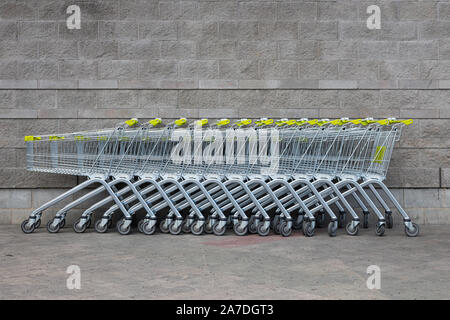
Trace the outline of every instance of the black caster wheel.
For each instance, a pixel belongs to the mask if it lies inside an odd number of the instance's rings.
[[[298,230],[302,229],[303,221],[304,223],[304,218],[302,218],[300,223],[299,221],[298,223],[298,219],[295,219],[293,222],[293,229]]]
[[[195,222],[191,224],[190,229],[191,233],[195,235],[199,235],[203,234],[204,230],[204,225],[203,225],[199,227],[197,226],[198,224],[199,223]]]
[[[363,213],[363,228],[367,229],[369,225],[369,213]]]
[[[256,218],[253,214],[249,219],[248,226],[248,232],[252,234],[256,234],[257,233],[257,229]]]
[[[147,235],[151,235],[155,233],[156,228],[156,224],[152,224],[154,225],[151,227],[149,227],[149,225],[151,221],[144,221],[142,225],[142,232]],[[143,221],[142,219],[141,221]]]
[[[353,229],[352,224],[351,222],[346,225],[346,231],[348,235],[355,236],[359,233],[359,225],[354,228]]]
[[[124,227],[125,221],[126,221],[125,219],[121,219],[117,224],[117,226],[116,227],[118,232],[122,235],[128,235],[131,231],[131,224],[130,224],[126,227]]]
[[[316,220],[316,224],[317,228],[322,228],[325,224],[325,214],[323,212],[319,212],[319,214],[317,216]]]
[[[162,220],[159,225],[159,228],[162,233],[169,233],[169,226],[166,222],[166,220]]]
[[[213,232],[213,226],[212,226],[210,218],[208,217],[204,225],[204,232],[208,234],[212,234]]]
[[[279,225],[279,230],[281,234],[283,237],[287,237],[291,235],[292,231],[292,228],[288,227],[288,225],[287,221],[282,221]]]
[[[175,225],[176,221],[173,221],[169,226],[169,232],[173,235],[179,235],[181,233],[182,229],[182,228],[181,224],[176,227]]]
[[[216,222],[213,226],[213,233],[217,236],[221,236],[225,233],[226,229],[226,226],[221,226],[223,227],[219,228],[219,222]]]
[[[277,215],[275,215],[271,222],[271,226],[274,231],[275,231],[276,228],[280,221],[280,217],[277,213]]]
[[[94,225],[94,229],[99,233],[105,233],[108,229],[108,224],[109,222],[102,226],[100,225],[102,220],[102,219],[98,220],[97,220]]]
[[[281,224],[282,222],[278,220],[276,224],[274,222],[273,228],[273,232],[276,234],[280,234],[281,232]]]
[[[181,228],[183,233],[187,233],[191,232],[191,226],[197,222],[193,221],[191,225],[188,224],[188,219],[186,218],[182,223]]]
[[[243,236],[247,234],[248,229],[247,225],[246,227],[242,227],[243,222],[239,222],[233,226],[233,229],[236,235],[241,236]]]
[[[335,222],[331,221],[328,225],[328,233],[330,237],[334,237],[336,236],[337,226],[336,227]]]
[[[377,236],[383,236],[385,232],[385,225],[383,224],[381,225],[377,225],[375,232]]]
[[[78,219],[73,225],[73,230],[77,233],[84,233],[86,231],[87,225],[87,221],[85,221],[85,222],[81,227],[79,224],[81,220],[82,219]]]
[[[60,224],[59,223],[55,226],[52,225],[53,221],[53,219],[51,220],[47,223],[47,229],[49,233],[55,233],[59,232],[60,228]]]
[[[251,223],[253,224],[249,224],[248,227],[248,232],[251,234],[255,234],[259,231],[257,231],[257,227],[256,223]]]
[[[346,214],[344,213],[339,213],[338,220],[338,227],[341,228],[345,227]]]
[[[36,229],[40,227],[41,223],[41,219],[39,217],[39,220],[34,223],[36,224],[34,224]]]
[[[308,237],[312,237],[314,234],[314,228],[312,227],[312,223],[309,221],[303,223],[303,231],[304,235]]]
[[[416,223],[412,223],[413,227],[413,230],[411,230],[407,227],[405,225],[405,232],[408,237],[415,237],[419,234],[420,230],[418,225]]]
[[[143,233],[143,225],[145,221],[143,220],[145,219],[141,219],[138,223],[137,228],[138,226],[138,231],[141,233]]]
[[[21,227],[22,231],[27,234],[32,233],[34,231],[36,227],[34,223],[30,226],[27,226],[29,220],[27,219],[22,222]]]
[[[388,229],[392,229],[393,227],[393,218],[391,213],[385,215],[386,221],[386,226]]]
[[[60,225],[60,229],[63,229],[64,228],[66,223],[65,218],[61,220]]]
[[[264,226],[264,222],[260,222],[257,228],[257,231],[260,236],[267,236],[270,232],[270,227],[265,228]]]

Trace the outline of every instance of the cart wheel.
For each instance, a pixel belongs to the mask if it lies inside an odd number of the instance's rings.
[[[313,227],[312,228],[312,223],[309,221],[303,223],[303,231],[304,235],[308,237],[312,237],[314,235],[314,231],[315,231]]]
[[[386,226],[388,229],[392,229],[393,227],[393,218],[391,212],[390,214],[386,214]]]
[[[316,224],[317,228],[322,228],[324,226],[325,222],[325,214],[323,212],[319,212],[317,215],[316,220]]]
[[[201,235],[203,233],[204,229],[204,225],[203,225],[199,227],[197,227],[198,223],[195,222],[191,224],[190,229],[191,233],[195,235]]]
[[[276,224],[274,222],[273,228],[273,232],[276,234],[280,234],[281,232],[281,224],[282,222],[278,220]]]
[[[255,234],[259,231],[257,231],[257,227],[256,223],[251,223],[253,224],[249,224],[248,227],[248,232],[251,234]]]
[[[73,224],[73,228],[76,233],[84,233],[87,227],[87,222],[85,222],[81,227],[79,224],[81,220],[81,218],[79,219]]]
[[[272,220],[271,223],[271,225],[274,231],[275,231],[276,228],[279,223],[280,219],[279,219],[280,217],[277,213]]]
[[[159,228],[162,233],[169,233],[169,227],[166,223],[166,220],[162,220],[159,225]]]
[[[265,228],[264,226],[264,222],[260,222],[257,228],[257,231],[260,236],[267,236],[270,232],[270,227]]]
[[[283,237],[287,237],[291,235],[292,232],[292,228],[289,228],[288,225],[287,221],[282,221],[279,225],[279,230],[281,234]]]
[[[233,229],[236,235],[241,236],[247,235],[248,227],[246,227],[242,228],[242,222],[239,222],[233,226]]]
[[[126,220],[125,219],[121,219],[117,224],[117,231],[122,235],[128,235],[130,233],[131,229],[131,224],[129,225],[125,228],[123,226]]]
[[[206,220],[205,224],[204,225],[204,232],[208,234],[212,234],[213,232],[212,223],[211,225],[210,221],[211,223],[210,218],[209,216]]]
[[[358,225],[354,228],[353,229],[352,224],[351,222],[346,225],[346,231],[348,235],[354,236],[358,235],[359,231],[359,225]]]
[[[141,233],[144,233],[143,229],[143,225],[145,221],[143,220],[145,219],[140,219],[142,220],[139,220],[137,227],[138,227],[138,231]]]
[[[150,221],[144,221],[142,225],[142,232],[147,235],[153,235],[156,229],[156,224],[152,224],[154,225],[150,228],[148,227],[150,223]],[[142,219],[141,221],[143,221]]]
[[[385,225],[383,224],[381,225],[377,225],[376,229],[375,231],[377,236],[383,236],[385,232]]]
[[[101,227],[101,223],[102,219],[98,220],[97,220],[94,225],[94,229],[99,233],[104,233],[108,230],[108,226],[109,220],[108,223],[102,226]]]
[[[179,224],[176,228],[175,223],[177,221],[173,221],[169,226],[169,232],[173,235],[178,235],[180,234],[182,230],[182,226],[180,225]]]
[[[52,225],[52,224],[54,220],[53,218],[52,220],[48,221],[47,226],[47,231],[50,233],[55,233],[59,232],[60,228],[60,224],[59,223],[55,226]]]
[[[367,212],[368,213],[363,213],[363,228],[367,229],[369,224],[369,213]]]
[[[39,220],[34,223],[36,224],[34,224],[36,229],[40,227],[41,223],[41,219],[39,217]]]
[[[112,222],[112,218],[111,215],[108,219],[107,226],[107,228],[111,228],[112,226],[113,220]]]
[[[188,233],[191,232],[191,226],[196,222],[194,222],[190,225],[188,225],[188,220],[187,217],[183,222],[182,221],[181,228],[184,233]]]
[[[213,226],[213,233],[217,236],[221,236],[225,233],[226,229],[226,226],[224,226],[221,228],[219,228],[219,222],[216,222]]]
[[[345,225],[346,216],[345,212],[343,213],[339,213],[338,220],[338,226],[339,228],[343,228]]]
[[[328,233],[330,237],[334,237],[336,236],[337,226],[335,226],[335,222],[331,221],[328,225]]]
[[[413,230],[411,230],[407,227],[405,225],[405,232],[408,237],[415,237],[419,234],[420,230],[418,225],[416,223],[412,223],[413,227]]]
[[[21,227],[22,231],[27,234],[32,233],[35,229],[36,228],[34,222],[29,228],[27,225],[29,220],[27,219],[22,222]]]
[[[65,218],[61,220],[60,224],[60,228],[63,229],[64,228],[66,223]]]
[[[294,218],[293,225],[293,229],[298,230],[302,229],[302,227],[304,220],[304,216],[299,215],[295,220]],[[298,222],[301,217],[301,222]]]
[[[248,226],[248,232],[252,234],[256,234],[257,232],[256,218],[253,214],[251,217],[250,215]]]

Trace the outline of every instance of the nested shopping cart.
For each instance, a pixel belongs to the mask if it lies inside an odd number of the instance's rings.
[[[386,227],[391,228],[393,224],[392,213],[385,199],[392,203],[402,217],[407,236],[417,236],[419,230],[383,182],[386,175],[395,142],[399,140],[403,126],[411,124],[411,120],[386,119],[382,120],[365,119],[309,120],[242,119],[233,123],[227,119],[222,119],[211,125],[206,118],[188,124],[184,117],[166,125],[158,118],[141,125],[133,118],[110,129],[46,136],[27,136],[27,170],[85,176],[89,179],[33,211],[28,219],[22,223],[22,230],[29,234],[39,227],[43,211],[70,196],[94,184],[99,186],[60,209],[47,225],[48,232],[57,232],[64,226],[67,213],[81,203],[106,192],[107,196],[89,207],[74,224],[75,232],[83,232],[91,225],[92,215],[98,209],[110,206],[95,223],[95,231],[106,232],[111,225],[113,215],[117,212],[123,216],[116,225],[120,234],[129,234],[136,211],[145,210],[145,215],[138,223],[139,232],[154,234],[160,215],[159,230],[176,234],[190,232],[197,235],[207,232],[222,236],[230,225],[236,234],[257,233],[265,237],[271,230],[288,237],[294,229],[301,229],[306,236],[314,235],[315,228],[323,226],[328,215],[328,234],[335,237],[338,227],[345,227],[348,234],[355,235],[359,233],[360,219],[349,201],[350,197],[362,210],[363,227],[367,229],[369,211],[377,216],[376,234],[383,235]],[[345,225],[347,212],[351,220]],[[384,210],[384,216],[379,209],[380,205]]]

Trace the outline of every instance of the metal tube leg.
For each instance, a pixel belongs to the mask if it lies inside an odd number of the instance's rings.
[[[55,217],[60,217],[58,218],[64,219],[68,211],[82,203],[104,191],[105,189],[102,185],[94,190],[75,200],[65,206],[56,213]]]
[[[336,235],[336,231],[338,227],[337,222],[337,217],[336,217],[327,203],[322,197],[314,185],[308,180],[304,179],[300,179],[300,181],[304,184],[309,187],[309,188],[312,192],[315,198],[319,200],[319,201],[330,217],[330,223],[328,227],[328,232],[330,236],[334,236]]]
[[[339,199],[344,205],[351,215],[352,217],[352,222],[346,227],[347,233],[351,235],[355,235],[358,233],[359,223],[360,223],[359,218],[353,209],[342,194],[338,189],[334,183],[325,179],[319,179],[318,181],[322,182],[330,186]]]
[[[280,182],[280,184],[284,185],[297,201],[297,202],[300,206],[307,217],[307,220],[303,226],[303,231],[306,236],[311,236],[314,234],[315,224],[315,218],[303,201],[294,189],[291,184],[284,180],[278,179],[273,181],[276,182],[274,181]]]
[[[238,226],[235,227],[235,229],[238,229],[237,232],[238,235],[242,235],[246,233],[247,232],[248,218],[244,212],[233,197],[229,191],[221,181],[210,179],[203,182],[205,186],[208,184],[216,184],[221,187],[222,190],[229,200],[233,205],[241,217],[241,221],[240,221]],[[227,220],[225,217],[225,225]],[[218,227],[222,228],[222,225]]]
[[[168,196],[166,192],[162,188],[162,186],[168,184],[172,184],[176,186],[179,191],[184,190],[182,186],[181,186],[179,182],[173,179],[165,179],[158,183],[151,179],[146,179],[148,183],[152,183],[156,187],[158,191],[163,197],[166,202],[170,207],[171,211],[165,221],[163,221],[161,225],[163,232],[167,226],[167,230],[174,234],[179,234],[181,231],[181,225],[183,218],[182,216],[171,200]],[[176,221],[172,221],[171,213],[176,215],[175,220]]]
[[[40,218],[43,211],[63,200],[75,193],[81,190],[94,183],[96,182],[93,180],[88,180],[76,186],[44,204],[32,212],[27,220],[26,221],[25,219],[27,228],[31,229],[34,224],[39,221]]]
[[[71,189],[62,194],[54,199],[53,199],[35,210],[30,214],[30,218],[26,220],[22,223],[22,229],[25,233],[29,233],[34,231],[36,221],[39,219],[43,211],[63,200],[69,196],[83,189],[92,184],[97,183],[103,185],[104,189],[113,196],[113,200],[118,204],[120,209],[124,214],[129,214],[125,208],[114,194],[114,193],[104,179],[94,178],[95,179],[90,179]],[[48,226],[49,231],[54,232],[58,232],[61,220],[61,219],[55,217]]]
[[[269,234],[270,230],[270,218],[269,216],[255,197],[247,185],[243,181],[236,179],[231,179],[224,183],[226,185],[233,183],[238,183],[242,188],[248,195],[255,204],[259,211],[255,217],[255,222],[257,231],[261,236],[265,236]],[[263,215],[263,221],[261,224],[259,215]]]
[[[393,227],[393,223],[392,212],[388,206],[379,193],[378,193],[373,185],[374,184],[369,184],[369,188],[376,198],[380,204],[381,204],[385,211],[386,226],[389,228],[391,228]]]
[[[364,182],[363,185],[368,185],[375,184],[379,185],[391,201],[401,215],[402,215],[405,227],[405,231],[408,236],[414,237],[418,235],[419,233],[419,229],[417,224],[413,223],[412,223],[410,218],[400,204],[387,187],[383,182],[373,179]]]
[[[364,203],[356,193],[352,193],[352,196],[358,204],[359,206],[363,211],[368,213],[368,209]],[[346,185],[347,189],[350,190],[351,188],[351,186],[350,185]]]
[[[87,181],[92,181],[92,183],[100,183],[112,197],[113,199],[119,207],[122,212],[123,212],[125,219],[131,219],[131,216],[119,199],[112,189],[111,187],[113,186],[115,181],[108,183],[102,179],[92,179]],[[61,220],[55,217],[52,222],[48,224],[47,229],[51,232],[57,232],[57,230],[59,230],[60,221]],[[127,233],[130,231],[126,232]]]
[[[354,186],[363,197],[368,204],[378,217],[378,222],[376,228],[376,234],[380,236],[384,235],[385,227],[385,221],[384,217],[364,190],[360,184],[355,181],[349,180],[344,181]]]
[[[81,219],[90,219],[91,214],[97,209],[113,201],[112,197],[109,196],[94,204],[84,211],[81,216]],[[119,199],[131,190],[127,185],[121,189],[116,193]],[[128,204],[132,201],[136,200],[136,196],[133,194],[122,201],[125,207],[128,208]],[[110,217],[110,212],[114,212],[118,209],[118,205],[114,205],[107,210],[103,216],[105,218]],[[149,192],[155,189],[153,187],[149,188],[146,188],[140,192],[144,195]],[[140,179],[139,181],[135,182],[134,185],[138,188],[142,183]]]
[[[253,184],[257,184],[261,185],[272,198],[282,212],[286,221],[286,226],[284,226],[284,233],[281,233],[285,236],[289,236],[292,231],[292,219],[290,215],[284,207],[280,202],[279,200],[274,194],[271,189],[264,181],[260,180],[252,180],[248,182],[248,185]]]
[[[217,204],[206,189],[205,188],[203,184],[198,181],[193,179],[188,179],[190,180],[185,180],[187,184],[189,182],[196,185],[203,193],[212,206],[213,206],[220,217],[219,220],[220,220],[219,224],[221,224],[220,228],[225,226],[226,222],[226,218],[222,211],[217,205]],[[194,233],[202,233],[204,222],[205,224],[205,219],[203,215],[202,215],[198,217],[198,222],[197,220],[196,226],[192,227],[191,230],[192,232],[192,229],[197,228],[197,231]],[[192,199],[187,195],[192,202],[193,203]]]
[[[351,194],[352,196],[358,204],[361,209],[362,209],[363,217],[363,222],[362,224],[363,228],[368,228],[369,212],[369,211],[365,204],[364,203],[357,194],[358,193],[354,192]],[[345,187],[349,190],[352,188],[350,187],[352,186],[348,185]]]

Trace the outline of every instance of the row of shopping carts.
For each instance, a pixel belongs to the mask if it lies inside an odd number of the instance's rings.
[[[130,234],[133,218],[140,209],[145,214],[138,224],[139,232],[153,235],[158,225],[161,232],[175,234],[190,232],[196,235],[207,233],[223,235],[230,226],[238,236],[253,232],[266,237],[272,228],[274,233],[289,236],[294,229],[301,229],[306,236],[313,236],[316,227],[323,227],[328,220],[328,234],[335,237],[338,227],[344,227],[349,235],[357,235],[360,227],[367,228],[371,211],[376,217],[375,233],[380,236],[393,226],[392,212],[386,201],[390,202],[401,216],[408,236],[418,236],[419,230],[384,183],[395,142],[399,140],[403,126],[412,124],[412,120],[382,119],[324,119],[276,120],[264,118],[254,121],[245,118],[234,122],[224,118],[213,123],[204,118],[190,123],[183,117],[168,124],[157,118],[141,124],[137,119],[131,119],[110,129],[55,135],[25,137],[27,149],[27,169],[33,171],[85,176],[87,180],[34,210],[22,224],[23,232],[30,233],[40,226],[43,211],[86,188],[87,192],[58,211],[46,226],[52,234],[64,227],[66,216],[70,210],[95,197],[107,193],[102,199],[89,207],[72,226],[80,234],[90,227],[94,211],[107,207],[101,218],[95,222],[95,230],[102,233],[111,227],[113,214],[122,214],[116,225],[119,234]],[[356,212],[356,208],[361,209],[361,220]]]

